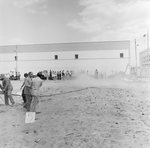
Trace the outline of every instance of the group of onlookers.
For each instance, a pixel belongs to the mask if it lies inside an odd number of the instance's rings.
[[[64,71],[66,70],[58,71],[52,71],[51,69],[48,73],[48,71],[41,71],[39,72],[41,76],[41,79],[46,80],[60,80],[71,79],[74,73],[74,71],[68,71],[70,70]]]
[[[85,71],[85,70],[78,71],[79,76],[81,74],[83,74],[94,78],[98,78],[101,79],[106,78],[106,72],[99,72],[98,69],[93,70],[95,71],[88,71],[90,70]]]
[[[106,72],[99,72],[96,68],[94,71],[86,70],[75,71],[73,70],[61,70],[63,71],[59,70],[57,71],[53,70],[47,71],[49,70],[39,71],[40,77],[43,80],[63,80],[72,79],[75,75],[76,74],[85,74],[92,77],[99,78],[106,78]],[[20,72],[14,73],[12,70],[8,75],[7,73],[7,78],[8,76],[10,80],[20,80],[21,76]]]
[[[41,79],[46,80],[65,80],[74,78],[77,73],[77,75],[84,74],[85,74],[91,77],[98,78],[102,78],[100,79],[105,78],[106,78],[106,72],[100,72],[96,69],[93,71],[86,70],[88,71],[83,70],[77,71],[70,70],[70,71],[68,70],[64,71],[66,70],[58,71],[54,71],[50,70],[49,72],[47,71],[41,71],[38,73],[41,73]]]
[[[8,73],[8,76],[10,80],[20,80],[21,75],[20,72],[16,72],[10,71],[10,73]]]
[[[68,71],[70,70],[64,71],[65,70],[59,71],[52,71],[50,70],[49,74],[49,78],[47,79],[52,80],[60,80],[71,79],[71,78],[74,73],[73,71]]]

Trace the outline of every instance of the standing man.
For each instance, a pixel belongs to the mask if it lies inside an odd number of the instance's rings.
[[[9,99],[13,106],[15,104],[14,100],[11,93],[12,93],[13,87],[9,78],[5,77],[5,75],[3,74],[1,74],[2,86],[0,83],[0,87],[4,93],[5,105],[9,105]]]
[[[40,110],[40,87],[42,86],[43,82],[43,81],[40,77],[39,72],[32,80],[32,100],[31,105],[30,112],[34,112],[38,113],[42,112]]]
[[[50,69],[49,76],[49,80],[52,80],[52,71]]]
[[[94,75],[94,76],[97,80],[98,76],[98,70],[96,68]]]
[[[26,103],[24,107],[28,110],[26,111],[30,111],[30,107],[32,99],[32,87],[31,86],[33,73],[31,72],[29,72],[28,75],[24,81],[24,92],[26,100]]]
[[[23,85],[22,83],[20,90],[21,88],[22,90],[22,96],[24,103],[24,107],[26,104],[26,97],[24,93],[25,85],[25,81],[27,80],[25,80],[28,76],[28,74],[26,72],[24,75],[24,80]],[[22,88],[23,88],[24,89],[22,89]]]

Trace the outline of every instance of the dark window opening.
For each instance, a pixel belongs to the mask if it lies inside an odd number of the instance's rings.
[[[120,53],[120,58],[123,58],[124,56],[124,54],[122,53]]]
[[[15,58],[16,62],[18,59],[18,57],[16,55]]]
[[[78,59],[78,54],[75,54],[75,59]]]
[[[58,55],[55,55],[55,60],[59,59],[58,58]]]

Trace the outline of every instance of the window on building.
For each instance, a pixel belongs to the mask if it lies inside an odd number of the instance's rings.
[[[78,54],[75,54],[75,59],[78,59]]]
[[[122,53],[120,53],[120,58],[123,58],[124,56],[124,54]]]
[[[55,55],[55,60],[59,59],[58,58],[58,55]]]
[[[15,56],[15,60],[16,62],[18,57],[16,56]]]

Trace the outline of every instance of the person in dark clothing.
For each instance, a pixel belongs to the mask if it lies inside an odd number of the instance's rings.
[[[33,73],[31,72],[29,72],[27,78],[25,80],[25,86],[24,93],[26,97],[26,105],[24,107],[28,110],[26,111],[30,111],[30,107],[32,99],[32,87],[31,86]]]
[[[59,71],[57,71],[57,80],[59,80]]]
[[[27,73],[24,74],[24,77],[25,77],[24,81],[20,89],[22,89],[22,98],[23,98],[23,102],[24,102],[24,107],[26,103],[26,96],[25,96],[24,89],[25,89],[25,81],[26,81],[26,79],[28,77],[28,74]],[[23,88],[23,89],[22,88]]]
[[[59,80],[61,80],[61,71],[59,71]]]
[[[61,74],[62,79],[64,80],[65,78],[65,74],[64,69]]]
[[[50,69],[49,76],[49,80],[53,80],[52,75],[52,71]]]

